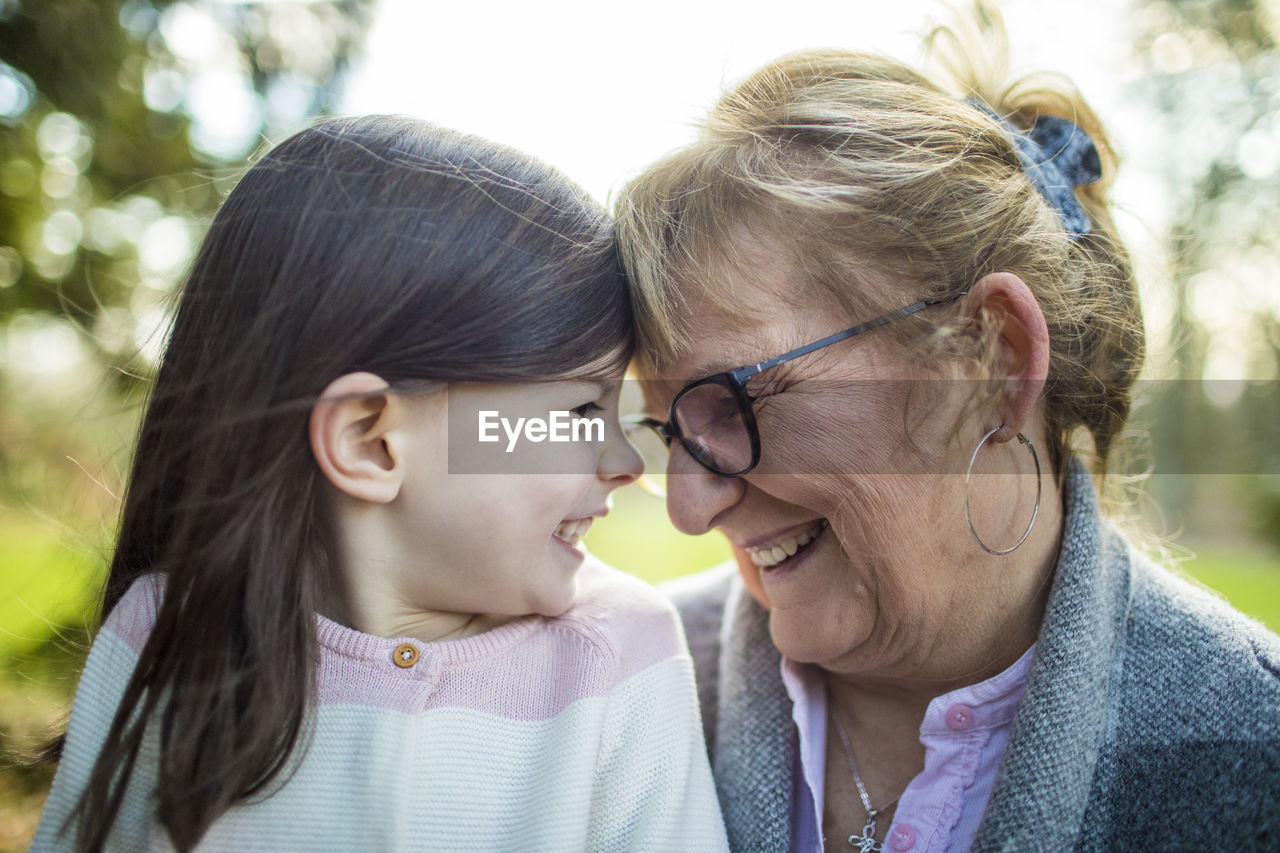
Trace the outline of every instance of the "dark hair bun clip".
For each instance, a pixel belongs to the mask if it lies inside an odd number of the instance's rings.
[[[1025,173],[1040,193],[1058,212],[1067,231],[1076,237],[1089,233],[1092,228],[1087,215],[1074,192],[1075,187],[1095,182],[1101,178],[1101,165],[1099,153],[1093,141],[1083,129],[1069,119],[1048,115],[1039,117],[1027,132],[1019,131],[984,104],[974,99],[969,99],[970,103],[994,119],[1009,132]]]

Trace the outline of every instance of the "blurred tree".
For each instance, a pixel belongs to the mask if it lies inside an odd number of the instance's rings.
[[[1147,70],[1134,100],[1153,104],[1174,215],[1168,236],[1174,301],[1171,328],[1174,363],[1155,385],[1148,416],[1159,423],[1153,432],[1158,472],[1244,474],[1245,498],[1263,534],[1280,544],[1280,444],[1275,425],[1280,422],[1280,335],[1280,288],[1273,280],[1280,256],[1280,4],[1266,0],[1143,0],[1137,5],[1138,53]],[[1202,509],[1191,495],[1192,477],[1161,478],[1178,523],[1192,523]]]
[[[146,311],[122,313],[139,283],[164,291],[188,256],[195,221],[209,212],[220,198],[219,167],[239,161],[263,136],[276,134],[330,108],[366,22],[367,0],[281,4],[175,2],[163,0],[0,0],[0,305],[0,323],[23,311],[39,311],[67,318],[90,332],[101,321],[107,335],[90,337],[95,344],[123,348],[130,322]]]
[[[367,25],[372,0],[308,0],[304,2],[218,2],[207,0],[0,0],[0,391],[24,394],[22,414],[0,403],[0,494],[19,492],[31,503],[22,479],[48,491],[67,487],[65,476],[50,483],[42,472],[30,474],[35,457],[63,461],[76,439],[68,434],[79,412],[65,407],[43,419],[26,398],[30,388],[66,386],[61,403],[100,395],[104,381],[121,391],[140,385],[159,350],[173,286],[190,258],[202,226],[246,157],[264,137],[274,138],[333,108]],[[19,478],[14,468],[20,463],[29,475]],[[101,373],[104,363],[122,369]],[[91,376],[94,388],[77,386]]]

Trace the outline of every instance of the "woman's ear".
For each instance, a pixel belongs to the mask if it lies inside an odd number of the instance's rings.
[[[1045,386],[1049,368],[1050,342],[1045,318],[1037,300],[1023,280],[1010,272],[997,272],[985,276],[970,288],[966,309],[979,322],[995,325],[999,336],[998,361],[996,367],[1004,373],[1005,389],[996,408],[1004,426],[995,439],[1002,441],[1012,439],[1025,426]]]
[[[328,385],[312,409],[309,422],[309,437],[313,454],[322,472],[335,487],[354,498],[373,503],[389,503],[398,495],[404,478],[404,469],[395,439],[398,399],[384,380],[374,374],[361,372],[343,375]]]

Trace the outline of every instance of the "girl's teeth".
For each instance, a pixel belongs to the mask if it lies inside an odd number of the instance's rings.
[[[554,535],[572,545],[576,546],[589,529],[592,523],[593,519],[587,518],[564,522],[557,528]]]

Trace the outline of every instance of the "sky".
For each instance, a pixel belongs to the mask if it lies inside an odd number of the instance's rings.
[[[648,163],[690,139],[692,125],[727,86],[783,53],[814,47],[839,47],[882,52],[911,62],[918,59],[918,34],[947,11],[941,3],[918,0],[774,0],[768,3],[715,0],[663,0],[626,4],[586,0],[487,3],[479,6],[413,0],[380,0],[365,52],[343,106],[349,112],[398,112],[419,116],[521,148],[564,170],[602,201]],[[1124,111],[1114,98],[1120,82],[1136,74],[1128,49],[1126,4],[1110,0],[1078,0],[1070,4],[1040,0],[1009,0],[1002,5],[1013,42],[1015,68],[1054,70],[1070,75],[1104,115],[1123,125]]]

